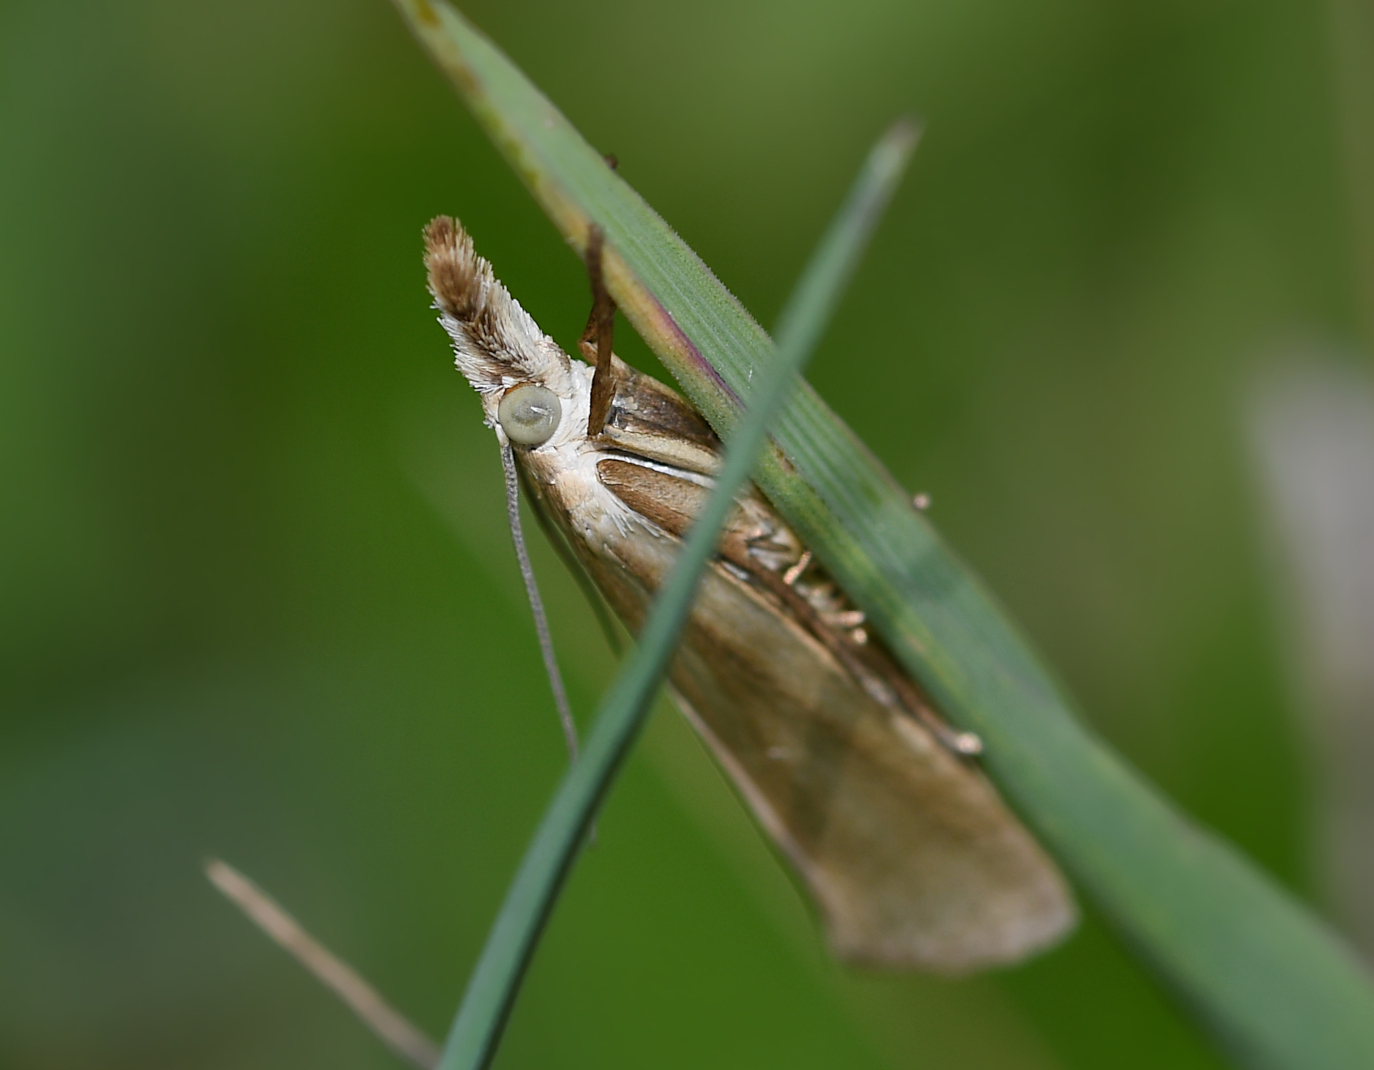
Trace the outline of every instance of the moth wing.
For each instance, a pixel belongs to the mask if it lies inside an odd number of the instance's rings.
[[[871,699],[820,642],[749,584],[716,563],[709,569],[669,676],[680,705],[781,852],[788,858],[820,909],[833,950],[850,960],[955,973],[1017,960],[1060,939],[1077,920],[1072,897],[1055,866],[977,768],[950,753],[916,720]],[[591,555],[583,560],[594,580],[631,629],[637,631],[678,540],[664,535],[633,542],[622,551],[624,570]]]

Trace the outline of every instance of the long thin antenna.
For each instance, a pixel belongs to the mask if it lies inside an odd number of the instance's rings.
[[[208,859],[205,866],[206,875],[219,890],[234,903],[266,934],[342,1000],[377,1037],[396,1054],[421,1070],[432,1070],[439,1062],[439,1049],[433,1040],[406,1019],[354,970],[308,934],[283,908],[245,876],[221,860]]]
[[[533,513],[543,533],[577,583],[595,616],[613,654],[618,658],[625,653],[625,644],[617,630],[614,619],[604,599],[573,552],[566,537],[550,520],[542,510],[534,509]],[[522,486],[529,494],[529,484],[522,475]]]
[[[519,503],[519,478],[510,444],[502,442],[501,452],[505,481],[509,523],[520,569],[534,619],[540,647],[559,717],[562,725],[571,759],[576,761],[579,750],[576,726],[556,658],[546,615],[533,570],[529,559],[521,525]]]

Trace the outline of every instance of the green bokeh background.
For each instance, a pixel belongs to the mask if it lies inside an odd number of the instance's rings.
[[[8,4],[0,14],[0,1064],[18,1067],[387,1067],[395,1062],[325,993],[215,895],[199,872],[206,854],[240,865],[434,1035],[444,1031],[505,886],[565,760],[505,529],[497,451],[425,305],[418,231],[436,212],[459,214],[519,300],[567,346],[588,310],[582,270],[382,0]],[[935,522],[1011,606],[1102,733],[1171,795],[1301,894],[1314,895],[1307,809],[1314,769],[1292,713],[1242,429],[1245,390],[1293,338],[1362,341],[1328,8],[1289,0],[1148,4],[1098,0],[642,4],[480,2],[464,6],[768,324],[874,136],[899,112],[922,113],[929,132],[810,377],[909,488],[931,493]],[[1220,1061],[1097,918],[1059,950],[1017,970],[960,981],[858,974],[831,963],[799,897],[675,713],[662,708],[623,775],[542,945],[497,1064],[504,1067],[1209,1067]],[[575,706],[590,710],[614,665],[574,586],[542,545],[535,548]],[[651,367],[644,345],[621,331],[621,353]]]

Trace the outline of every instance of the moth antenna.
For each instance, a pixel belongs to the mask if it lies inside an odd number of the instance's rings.
[[[519,506],[519,478],[510,444],[502,442],[501,451],[505,482],[509,522],[518,561],[534,620],[542,656],[565,737],[571,760],[576,761],[579,751],[577,732],[570,705],[558,665],[544,607],[523,535]]]
[[[542,510],[536,509],[534,515],[548,541],[559,556],[581,590],[593,613],[613,654],[618,658],[624,654],[624,646],[604,598],[588,575],[585,568],[577,559],[563,534]],[[522,483],[527,491],[529,485]]]
[[[579,347],[585,356],[594,361],[595,369],[591,391],[588,424],[588,437],[597,437],[605,427],[615,389],[612,367],[612,346],[616,306],[606,287],[603,273],[604,229],[593,224],[589,230],[586,253],[586,265],[592,292],[593,303],[587,324],[579,341]]]

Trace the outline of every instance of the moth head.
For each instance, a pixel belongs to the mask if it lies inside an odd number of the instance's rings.
[[[440,216],[429,223],[424,232],[428,286],[443,325],[453,342],[456,366],[483,397],[489,418],[494,415],[487,400],[505,395],[519,385],[536,385],[565,399],[571,397],[573,388],[569,358],[540,328],[496,278],[489,262],[476,253],[471,238],[456,219]]]

